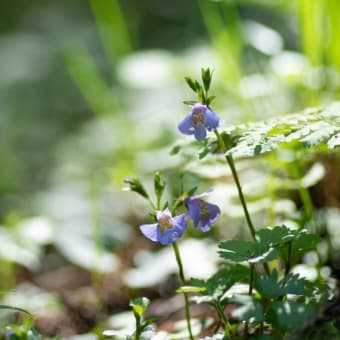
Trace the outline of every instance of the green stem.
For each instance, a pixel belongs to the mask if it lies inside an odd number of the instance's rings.
[[[306,220],[306,221],[310,221],[311,217],[312,218],[314,206],[311,197],[309,190],[305,187],[300,184],[298,189],[301,200],[305,211],[304,213]],[[294,175],[299,182],[303,176],[301,166],[301,160],[295,157],[295,161],[293,167],[293,171]]]
[[[292,245],[290,241],[288,244],[288,253],[287,257],[286,270],[286,276],[289,273],[291,265],[291,259],[292,249]]]
[[[228,319],[225,315],[223,310],[219,302],[217,301],[218,302],[214,303],[215,310],[216,310],[219,316],[220,321],[223,325],[225,337],[228,339],[234,339],[234,336],[233,331]]]
[[[136,315],[135,314],[136,322],[136,327],[135,340],[139,340],[140,338],[140,334],[141,336],[142,331],[140,323],[140,317]]]
[[[236,170],[234,161],[232,155],[227,155],[229,156],[225,156],[233,176],[235,183],[237,187],[239,198],[242,205],[245,217],[252,237],[255,241],[255,229],[250,217],[250,216],[244,196],[237,172]],[[227,147],[218,131],[215,129],[214,131],[218,141],[219,145],[222,150],[224,154],[228,151]]]
[[[248,291],[249,296],[252,296],[253,287],[254,277],[254,266],[252,263],[250,266],[250,277],[249,292]]]
[[[232,155],[225,155],[225,157],[232,173],[234,180],[236,184],[240,201],[243,208],[244,214],[253,240],[255,240],[255,228],[252,222],[247,206],[242,189],[237,172],[234,161]],[[214,132],[217,138],[218,143],[220,147],[224,154],[228,151],[228,149],[217,129],[215,129]],[[263,266],[267,274],[268,276],[270,272],[269,267],[267,263],[263,263]]]
[[[253,289],[254,275],[254,268],[255,268],[253,264],[250,264],[250,273],[249,284],[249,288],[248,295],[251,296],[252,296]],[[248,339],[248,334],[249,326],[247,321],[245,324],[244,335],[244,339]]]
[[[183,266],[178,246],[176,242],[173,242],[172,244],[179,270],[179,274],[182,285],[186,285],[186,282],[184,274]],[[187,292],[183,292],[184,299],[185,305],[185,312],[187,324],[190,340],[194,340],[192,333],[191,325],[190,320],[190,315],[189,300]]]

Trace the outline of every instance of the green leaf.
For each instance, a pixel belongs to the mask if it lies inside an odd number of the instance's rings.
[[[131,300],[129,305],[132,307],[134,314],[141,318],[145,312],[145,311],[148,306],[150,302],[146,297],[139,297],[132,300]]]
[[[294,274],[290,273],[279,282],[279,284],[282,288],[282,292],[284,295],[291,294],[297,295],[301,295],[305,293],[305,288],[307,283],[306,279],[302,278],[299,277],[299,274]]]
[[[206,99],[206,104],[209,106],[211,103],[216,97],[217,96],[211,96]]]
[[[328,106],[319,108],[308,109],[298,113],[275,117],[266,121],[258,122],[253,122],[229,128],[226,132],[238,138],[235,145],[229,149],[226,155],[232,155],[236,158],[252,157],[266,153],[276,149],[282,145],[285,145],[293,142],[298,144],[303,147],[308,148],[322,144],[327,145],[331,150],[339,145],[340,123],[340,102],[336,102]]]
[[[189,87],[195,92],[197,92],[197,90],[198,90],[200,86],[197,86],[197,81],[194,80],[190,77],[186,77],[184,78]]]
[[[161,198],[165,188],[165,183],[160,173],[158,172],[156,172],[154,176],[154,189],[156,194],[157,200],[157,202],[160,202]]]
[[[212,74],[209,68],[206,69],[202,68],[201,71],[201,76],[203,83],[205,91],[208,92],[209,90],[212,78]]]
[[[307,230],[301,230],[294,241],[292,243],[292,257],[297,256],[309,250],[315,249],[317,243],[320,242],[320,238],[316,235],[312,234],[307,234]]]
[[[255,236],[258,243],[262,245],[264,247],[272,247],[282,245],[292,241],[297,235],[296,231],[293,231],[289,229],[284,225],[280,226],[277,226],[273,228],[267,228],[261,229],[256,232],[256,236]]]
[[[193,100],[187,100],[182,102],[185,104],[188,105],[193,105],[197,103],[197,101]]]
[[[221,298],[235,283],[244,281],[249,278],[249,268],[238,264],[228,267],[224,267],[220,268],[217,272],[206,281],[207,293],[217,299]]]
[[[135,192],[148,199],[149,197],[149,196],[146,191],[144,187],[140,181],[136,178],[127,178],[123,181],[126,183],[130,185],[130,190]]]
[[[235,295],[229,302],[241,305],[242,306],[232,311],[232,316],[237,319],[241,321],[245,321],[251,324],[258,324],[264,319],[263,312],[263,307],[254,297],[246,295]]]
[[[269,276],[256,276],[254,282],[254,286],[263,298],[268,299],[277,298],[281,296],[285,296],[288,294],[303,295],[306,283],[306,279],[300,278],[298,274],[289,274],[285,277],[282,280],[278,281],[278,274],[276,270],[273,270]]]
[[[302,327],[304,323],[308,321],[312,317],[314,313],[314,306],[309,304],[305,304],[297,302],[291,301],[278,301],[269,305],[266,320],[273,325],[274,328],[278,328],[284,330],[293,330]]]
[[[193,279],[191,280],[191,284],[205,297],[196,297],[195,300],[197,303],[206,302],[220,301],[228,290],[236,283],[241,282],[245,282],[249,277],[249,268],[238,264],[226,267],[222,267],[213,275],[207,280]]]
[[[178,154],[181,149],[181,146],[179,145],[175,145],[170,151],[170,155],[174,155]]]
[[[230,240],[228,241],[222,242],[218,245],[219,249],[218,254],[223,258],[231,261],[238,262],[248,261],[253,255],[255,251],[255,243],[251,241],[234,240]]]
[[[262,245],[257,242],[236,240],[229,240],[231,241],[226,241],[219,244],[219,249],[218,254],[223,258],[231,261],[238,262],[248,261],[251,264],[266,262],[271,261],[279,257],[280,254],[277,249],[271,247],[267,247]]]
[[[204,146],[199,152],[199,160],[201,160],[206,157],[209,153],[210,152],[210,148],[208,144],[206,142]]]

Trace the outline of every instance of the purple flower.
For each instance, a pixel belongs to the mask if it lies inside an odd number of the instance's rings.
[[[205,196],[209,193],[207,192],[200,195],[190,196],[184,200],[188,207],[188,212],[194,223],[195,228],[200,230],[204,232],[211,230],[211,225],[216,222],[220,215],[220,210],[218,206],[214,204],[208,203],[200,198]]]
[[[193,104],[192,111],[178,124],[178,128],[181,133],[189,135],[194,134],[196,140],[201,140],[205,139],[206,135],[206,130],[210,131],[218,127],[219,121],[218,116],[205,105],[200,103]]]
[[[140,229],[144,236],[151,240],[155,242],[159,242],[164,245],[174,242],[182,236],[188,224],[188,220],[186,214],[182,214],[174,217],[172,217],[171,213],[167,207],[164,211],[156,211],[157,215],[157,223],[151,224],[145,224],[140,226]]]

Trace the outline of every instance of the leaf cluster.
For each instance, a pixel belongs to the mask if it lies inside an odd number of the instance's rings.
[[[226,133],[231,135],[234,139],[234,145],[227,151],[226,155],[232,155],[236,158],[252,157],[266,153],[274,150],[281,146],[290,146],[296,144],[304,148],[314,147],[323,145],[330,149],[334,149],[340,145],[340,102],[335,102],[328,106],[309,109],[296,113],[272,118],[266,121],[258,122],[252,122],[225,129]]]
[[[192,105],[196,103],[197,101],[201,103],[207,105],[208,107],[215,98],[215,96],[209,96],[208,94],[210,87],[211,84],[213,71],[212,71],[208,68],[204,69],[203,67],[201,70],[201,82],[190,77],[186,77],[184,78],[188,86],[196,93],[198,97],[196,101],[188,100],[190,101],[184,101],[185,104]]]
[[[230,240],[219,243],[219,255],[224,259],[235,262],[247,262],[250,264],[262,263],[271,261],[279,258],[282,253],[280,250],[284,250],[289,245],[291,254],[290,255],[291,258],[295,258],[305,252],[314,248],[319,241],[319,237],[313,234],[309,234],[304,230],[291,230],[284,225],[271,228],[265,228],[256,232],[255,241],[234,240]]]

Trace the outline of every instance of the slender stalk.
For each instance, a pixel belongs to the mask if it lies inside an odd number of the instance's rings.
[[[250,266],[250,279],[249,288],[248,295],[251,296],[252,296],[253,287],[254,277],[254,266],[252,263]]]
[[[173,242],[172,244],[179,270],[179,274],[181,282],[185,286],[186,282],[184,274],[183,266],[178,246],[176,242]],[[185,312],[187,324],[190,340],[194,340],[192,333],[191,325],[190,320],[190,315],[189,300],[187,292],[183,292],[184,299],[185,305]]]
[[[289,273],[291,265],[291,261],[292,245],[290,241],[288,244],[288,253],[286,267],[286,276]]]
[[[245,217],[251,234],[253,239],[255,240],[255,229],[250,217],[250,216],[244,196],[237,172],[236,170],[234,161],[232,156],[230,155],[225,157],[232,173],[235,183],[237,187],[239,198],[242,205]],[[214,131],[218,141],[219,145],[223,152],[224,153],[228,151],[227,147],[218,131],[215,129]]]
[[[229,339],[234,339],[234,336],[233,331],[228,319],[225,315],[223,310],[219,302],[217,301],[218,302],[214,303],[215,310],[217,311],[220,321],[222,324],[224,329],[224,333],[228,340]]]
[[[252,264],[250,266],[250,273],[249,284],[249,288],[248,295],[251,296],[252,296],[253,289],[254,275],[254,270],[255,266]],[[249,326],[247,321],[245,324],[244,335],[244,339],[248,339],[248,334]]]
[[[139,316],[135,314],[136,324],[135,340],[140,340],[140,337],[142,330],[140,326],[140,318]]]

